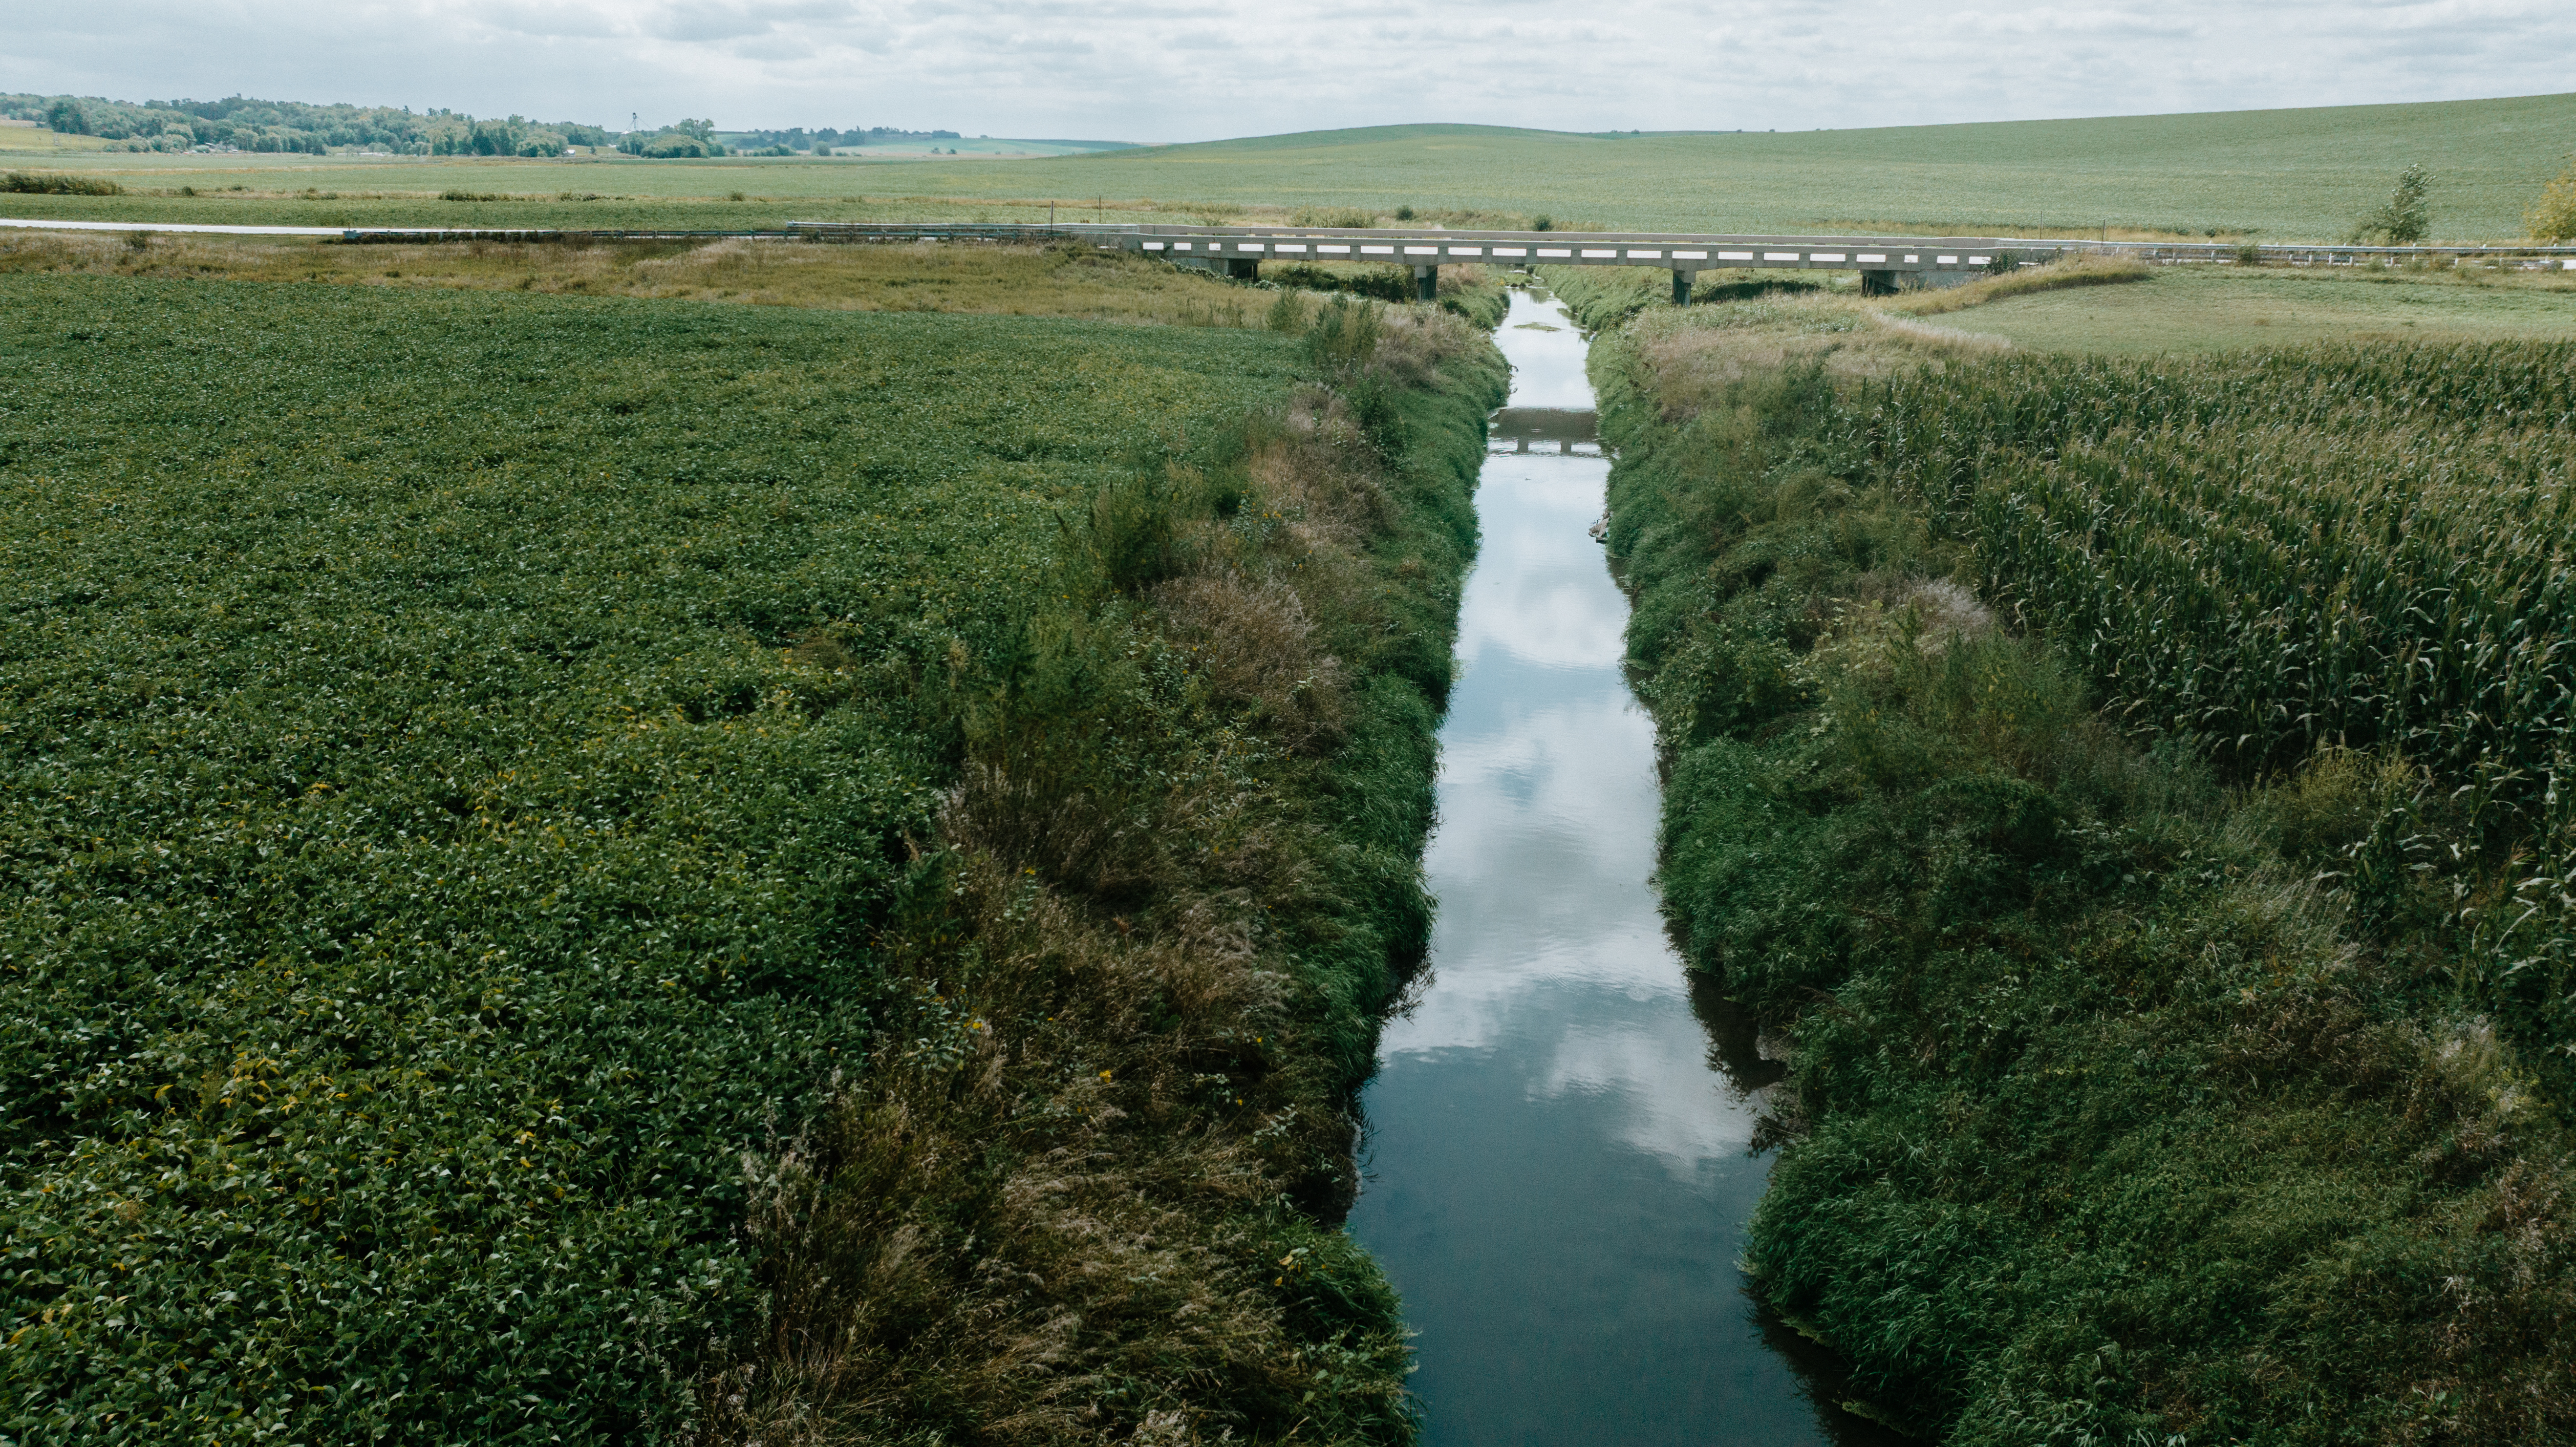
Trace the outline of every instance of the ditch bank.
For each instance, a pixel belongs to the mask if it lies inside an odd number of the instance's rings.
[[[703,1384],[707,1439],[749,1442],[852,1433],[866,1440],[1404,1442],[1413,1438],[1407,1335],[1379,1267],[1338,1227],[1355,1193],[1356,1091],[1369,1074],[1380,1022],[1422,956],[1432,917],[1418,862],[1432,817],[1433,729],[1448,700],[1460,581],[1477,539],[1472,499],[1487,413],[1503,396],[1505,369],[1485,334],[1442,312],[1333,302],[1304,328],[1314,384],[1183,459],[1102,492],[1063,524],[1053,605],[987,656],[960,659],[947,684],[962,760],[933,842],[911,867],[881,946],[910,996],[865,1073],[843,1086],[822,1118],[760,1163],[751,1234],[762,1245],[767,1306],[749,1345]]]
[[[2575,1423],[2567,1141],[2492,1025],[2423,987],[2425,962],[2371,941],[2325,870],[2388,803],[2385,760],[2324,748],[2287,776],[2230,784],[2189,735],[2128,737],[2094,712],[2088,669],[1980,598],[1979,535],[1939,530],[1902,488],[1882,478],[1855,413],[1879,377],[1985,364],[1850,325],[1827,304],[1792,299],[1603,333],[1591,354],[1611,472],[1607,542],[1635,603],[1627,654],[1667,767],[1659,882],[1691,966],[1790,1043],[1769,1129],[1786,1144],[1750,1230],[1746,1258],[1764,1298],[1852,1364],[1854,1389],[1893,1425],[1951,1443],[2184,1441],[2385,1442],[2562,1440]]]

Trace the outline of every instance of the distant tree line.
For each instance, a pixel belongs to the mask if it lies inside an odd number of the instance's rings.
[[[478,156],[551,156],[577,146],[612,146],[627,154],[651,157],[699,157],[728,155],[711,119],[685,119],[656,131],[621,132],[574,122],[539,122],[520,116],[482,118],[456,111],[257,100],[236,95],[222,100],[120,101],[98,97],[0,93],[0,117],[34,121],[61,133],[92,136],[134,151],[187,151],[203,145],[248,151],[323,154],[335,149],[380,150],[396,154]],[[799,128],[732,133],[733,149],[780,155],[890,142],[963,139],[957,131],[871,127],[810,130]]]
[[[243,151],[321,154],[335,148],[377,149],[399,154],[444,155],[557,155],[570,146],[612,144],[618,133],[574,122],[537,122],[518,116],[483,118],[444,109],[416,112],[408,108],[323,105],[233,97],[215,101],[188,100],[132,102],[64,95],[0,94],[0,116],[36,121],[62,133],[93,136],[135,150],[185,151],[198,146],[227,146]]]

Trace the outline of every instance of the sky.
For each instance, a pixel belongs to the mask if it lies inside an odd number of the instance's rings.
[[[2576,86],[2576,5],[2566,0],[2434,0],[2424,3],[2211,0],[1959,10],[1907,0],[1766,0],[1712,6],[1663,0],[1421,0],[1408,4],[1218,4],[1200,0],[367,0],[0,0],[0,90],[146,99],[252,97],[432,107],[619,126],[708,116],[722,129],[887,126],[1012,137],[1184,141],[1427,120],[1574,130],[1801,129],[2473,98],[2562,92]]]

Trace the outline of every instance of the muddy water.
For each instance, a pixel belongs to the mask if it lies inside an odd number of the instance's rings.
[[[1750,1149],[1768,1075],[1746,1027],[1709,991],[1697,998],[1664,934],[1650,883],[1658,806],[1651,723],[1628,694],[1619,667],[1627,607],[1587,529],[1601,515],[1608,464],[1590,443],[1495,444],[1477,496],[1484,540],[1466,591],[1458,649],[1461,672],[1441,738],[1440,823],[1425,861],[1440,907],[1427,978],[1382,1040],[1379,1074],[1367,1092],[1368,1177],[1349,1223],[1402,1291],[1419,1358],[1414,1384],[1435,1447],[1887,1441],[1839,1407],[1830,1368],[1805,1360],[1802,1341],[1756,1311],[1737,1266],[1743,1227],[1763,1189],[1770,1161]],[[1590,409],[1582,338],[1556,304],[1518,292],[1498,339],[1515,366],[1512,409]]]

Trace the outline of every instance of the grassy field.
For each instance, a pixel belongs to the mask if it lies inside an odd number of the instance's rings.
[[[912,184],[929,163],[833,160],[642,161],[623,157],[573,160],[431,159],[367,162],[258,156],[80,158],[51,168],[114,180],[134,194],[101,198],[8,194],[0,212],[33,219],[134,219],[173,223],[456,228],[665,229],[721,231],[774,228],[791,221],[957,220],[1039,224],[1049,220],[1174,221],[1188,216],[1134,203],[1093,208],[1093,198],[981,197],[919,192]]]
[[[393,290],[467,289],[718,302],[835,310],[1035,315],[1182,325],[1261,327],[1272,299],[1204,273],[1122,254],[973,246],[843,247],[745,242],[619,244],[580,248],[493,243],[371,247],[322,246],[303,241],[157,234],[137,244],[121,234],[0,233],[0,271],[197,280],[315,282]]]
[[[102,152],[104,144],[94,137],[56,132],[43,126],[0,125],[0,157],[10,158],[13,162],[21,158],[50,158],[70,156],[93,156]]]
[[[2171,267],[2140,283],[2059,290],[1993,301],[1942,318],[1940,324],[1976,334],[2004,338],[2022,350],[2132,355],[2345,341],[2576,339],[2576,279],[2468,272],[2371,274]]]
[[[995,316],[904,316],[679,300],[117,275],[113,265],[1,275],[0,487],[8,493],[0,920],[3,1431],[14,1441],[331,1440],[781,1440],[782,1422],[888,1437],[1103,1441],[1154,1421],[1248,1440],[1401,1440],[1402,1347],[1390,1294],[1331,1222],[1350,1189],[1348,1094],[1429,909],[1415,882],[1456,583],[1474,532],[1465,498],[1500,375],[1479,335],[1441,312],[1390,312],[1371,337]]]
[[[2562,628],[2569,345],[2363,347],[2131,362],[2028,358],[1882,326],[1848,301],[1811,295],[1642,312],[1594,347],[1614,468],[1608,543],[1636,597],[1630,653],[1669,759],[1660,886],[1692,961],[1792,1041],[1774,1126],[1788,1139],[1748,1250],[1768,1298],[1840,1351],[1891,1418],[1944,1441],[2558,1442],[2575,1429],[2576,1185],[2568,1176],[2566,1047],[2576,1026],[2560,801],[2543,787],[2568,729]]]
[[[2142,356],[2335,341],[2546,340],[2576,338],[2576,276],[2502,269],[2294,269],[2078,263],[1938,291],[1884,298],[1863,298],[1848,277],[1807,277],[1781,273],[1703,272],[1692,309],[1709,325],[1765,314],[1742,299],[1797,305],[1814,336],[1831,337],[1844,354],[1833,364],[1845,370],[1874,368],[1888,357],[1911,355],[1902,339],[1920,340],[1933,354],[1963,346],[1991,351]],[[1613,328],[1644,312],[1668,313],[1669,275],[1659,269],[1543,268],[1543,273],[1589,328]]]
[[[775,199],[734,212],[746,220],[861,219],[855,196],[951,205],[966,213],[1031,200],[1126,202],[1129,214],[1181,213],[1201,202],[1286,213],[1309,206],[1385,214],[1397,207],[1533,215],[1630,228],[1729,231],[1911,231],[2251,235],[2270,240],[2339,239],[2413,161],[2432,168],[2435,236],[2455,240],[2519,238],[2524,211],[2562,165],[2576,94],[2499,100],[1795,133],[1687,133],[1610,137],[1445,124],[1322,132],[1015,162],[688,161],[356,162],[341,158],[100,156],[81,165],[143,187],[247,184],[265,192],[334,191],[351,200],[321,208],[271,197],[224,204],[241,217],[344,217],[418,225],[418,205],[358,193],[460,189],[549,197],[566,190],[636,196],[669,220],[724,215],[711,204],[735,191]],[[159,216],[157,196],[95,206],[53,198],[27,215]],[[486,224],[563,224],[574,212],[536,199],[488,209]],[[639,214],[600,205],[597,216]]]
[[[720,302],[813,309],[1060,317],[1184,326],[1298,330],[1333,291],[1410,300],[1415,280],[1401,268],[1336,263],[1272,269],[1278,285],[1262,290],[1128,253],[1012,246],[814,246],[743,240],[568,245],[499,243],[342,247],[303,240],[130,233],[0,232],[0,272],[216,281],[312,282],[402,290],[457,289]],[[1502,286],[1480,266],[1452,266],[1438,280],[1442,307],[1490,328],[1507,306]]]

